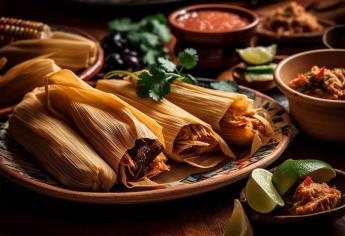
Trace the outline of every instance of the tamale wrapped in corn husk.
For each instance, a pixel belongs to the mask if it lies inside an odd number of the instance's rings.
[[[226,159],[235,159],[234,155],[223,139],[212,129],[210,125],[206,123],[165,99],[161,100],[160,102],[156,102],[150,99],[144,99],[140,98],[136,95],[135,88],[129,81],[119,80],[99,80],[97,83],[97,89],[114,94],[158,122],[163,128],[163,133],[166,145],[165,153],[171,158],[180,162],[186,162],[196,167],[203,168],[212,168]]]
[[[4,74],[0,79],[0,108],[16,104],[21,101],[24,95],[32,90],[37,87],[43,86],[46,78],[51,73],[59,71],[60,67],[56,65],[52,59],[42,58],[36,58],[29,60],[25,61],[13,67]]]
[[[77,77],[70,70],[62,70],[49,77],[49,82],[54,83],[46,87],[46,99],[47,109],[55,116],[74,127],[103,159],[108,163],[117,174],[118,180],[127,187],[146,186],[151,187],[160,186],[151,181],[150,178],[169,168],[165,164],[166,159],[164,155],[159,155],[163,150],[164,140],[162,132],[162,127],[152,119],[129,105],[114,95],[95,89],[88,85]]]
[[[0,49],[0,56],[5,56],[8,60],[9,67],[26,60],[38,57],[46,57],[54,60],[56,64],[65,69],[69,69],[76,71],[86,68],[95,62],[97,54],[97,47],[96,43],[84,37],[70,33],[62,32],[52,32],[51,38],[43,39],[35,39],[19,40],[6,45]]]
[[[35,161],[43,167],[48,172],[62,183],[72,189],[88,191],[109,191],[115,183],[115,173],[110,167],[87,143],[84,139],[67,124],[48,113],[44,107],[45,93],[42,88],[38,88],[25,96],[22,102],[17,105],[13,114],[10,119],[9,132],[10,136],[32,154]]]
[[[210,89],[186,83],[176,81],[171,84],[171,92],[166,96],[168,100],[179,106],[204,121],[208,123],[226,140],[229,145],[234,145],[244,147],[250,147],[250,156],[260,147],[267,142],[273,133],[269,115],[267,112],[262,109],[254,109],[253,100],[249,99],[243,94],[220,91]]]

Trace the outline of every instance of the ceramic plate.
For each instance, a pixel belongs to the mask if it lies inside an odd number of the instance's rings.
[[[254,168],[260,167],[264,168],[276,160],[284,151],[287,147],[292,134],[291,123],[288,114],[284,108],[271,98],[258,92],[241,86],[238,92],[243,93],[254,99],[256,106],[260,106],[267,110],[271,114],[275,129],[275,135],[267,145],[263,146],[250,158],[229,162],[211,171],[199,174],[192,175],[173,183],[169,184],[166,189],[138,191],[118,189],[106,193],[100,192],[84,192],[71,190],[62,185],[56,180],[45,172],[28,158],[28,155],[22,153],[18,155],[6,150],[6,122],[0,125],[0,173],[9,180],[33,191],[53,197],[74,201],[91,203],[112,204],[132,204],[163,201],[195,195],[213,190],[233,183],[247,177]],[[200,85],[208,86],[209,80],[203,80]]]

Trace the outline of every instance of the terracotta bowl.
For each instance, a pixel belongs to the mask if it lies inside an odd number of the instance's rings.
[[[339,25],[332,27],[325,31],[325,32],[323,35],[323,42],[326,47],[334,49],[345,49],[345,25]]]
[[[248,46],[253,35],[254,35],[255,29],[259,21],[257,15],[253,12],[244,8],[227,4],[202,4],[198,5],[194,5],[185,7],[172,12],[169,17],[169,23],[173,33],[177,39],[177,50],[189,47],[195,48],[198,52],[199,56],[199,66],[204,67],[218,67],[229,66],[229,62],[235,64],[239,61],[232,61],[235,49],[241,47]],[[249,24],[244,27],[227,31],[215,32],[206,32],[188,29],[181,27],[177,22],[180,17],[192,11],[204,11],[207,10],[212,10],[236,14],[248,20]]]
[[[293,89],[288,86],[288,82],[294,78],[300,73],[303,73],[309,70],[313,65],[324,66],[329,68],[340,67],[344,67],[345,49],[322,49],[303,52],[289,57],[279,63],[274,73],[274,79],[278,88],[282,91],[289,100],[290,114],[296,126],[303,132],[313,137],[323,140],[333,142],[345,142],[345,101],[337,100],[331,100],[308,96]]]

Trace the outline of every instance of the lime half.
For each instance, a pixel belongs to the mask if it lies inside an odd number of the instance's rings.
[[[250,47],[243,49],[238,49],[237,51],[242,60],[247,63],[257,65],[264,64],[273,61],[274,57],[276,54],[277,49],[277,45],[273,43],[273,45],[266,47],[261,46],[255,47]]]
[[[300,160],[290,160],[292,159],[284,161],[281,165],[278,166],[273,175],[272,180],[274,185],[278,191],[282,196],[290,190],[294,186],[300,181],[304,180],[307,176],[311,177],[313,181],[321,183],[324,182],[328,182],[336,176],[336,173],[333,167],[323,161],[310,159]]]
[[[285,206],[283,200],[274,186],[272,182],[272,178],[273,174],[265,169],[258,168],[253,170],[247,183],[245,191],[246,191],[246,196],[248,205],[254,210],[260,213],[264,214],[269,213],[277,208]]]
[[[233,211],[229,223],[226,227],[225,231],[224,236],[250,236],[254,235],[252,227],[247,217],[239,200],[235,198]]]

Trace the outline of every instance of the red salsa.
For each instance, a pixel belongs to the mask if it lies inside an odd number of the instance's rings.
[[[195,30],[205,32],[219,32],[228,31],[236,29],[245,27],[249,24],[248,20],[236,14],[227,12],[219,11],[193,11],[182,15],[177,19],[177,23],[180,27],[191,30]]]

